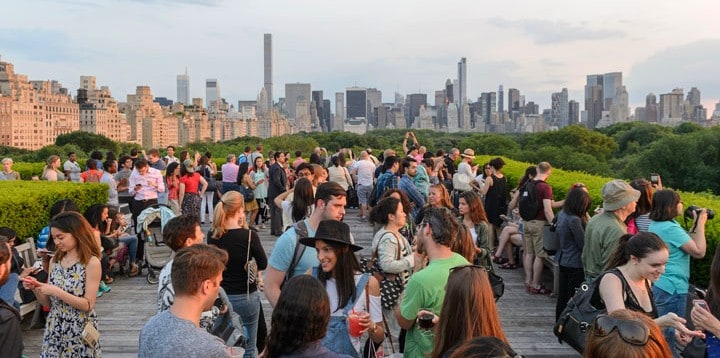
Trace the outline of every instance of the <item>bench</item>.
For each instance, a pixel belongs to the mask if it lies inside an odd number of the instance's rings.
[[[544,267],[545,266],[552,271],[553,275],[553,287],[551,297],[557,297],[557,293],[559,292],[559,277],[560,271],[559,266],[556,261],[555,263],[554,256],[550,256],[543,258]]]
[[[15,246],[15,247],[20,255],[24,260],[27,267],[31,267],[40,258],[38,258],[34,241],[34,238],[31,237],[27,238],[25,243]],[[23,316],[34,311],[36,306],[36,301],[31,301],[33,302],[21,304],[20,308],[20,312],[21,316]],[[18,302],[22,302],[20,295],[19,290],[16,290],[15,298]]]

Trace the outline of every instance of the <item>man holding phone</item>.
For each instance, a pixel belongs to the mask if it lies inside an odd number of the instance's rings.
[[[165,187],[162,175],[160,171],[149,166],[148,162],[144,159],[138,159],[135,164],[135,168],[129,178],[128,194],[133,198],[130,202],[130,209],[132,214],[133,222],[137,224],[137,219],[140,213],[148,207],[158,204],[158,192],[165,192]],[[144,251],[144,245],[138,245],[137,257],[142,259]]]

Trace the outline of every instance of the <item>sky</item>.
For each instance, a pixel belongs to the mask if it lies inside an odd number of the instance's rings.
[[[120,102],[139,85],[150,85],[153,95],[176,99],[176,75],[188,72],[192,97],[205,97],[205,78],[218,78],[221,95],[231,103],[256,99],[263,85],[263,33],[273,34],[274,101],[284,95],[284,83],[311,83],[313,90],[324,90],[324,97],[334,102],[334,94],[354,85],[381,89],[384,102],[393,102],[395,93],[427,93],[429,103],[434,104],[434,91],[442,89],[447,79],[456,79],[459,58],[467,57],[468,97],[474,101],[483,92],[496,91],[501,83],[505,89],[516,88],[529,100],[549,108],[551,94],[567,87],[571,98],[584,105],[583,91],[586,75],[620,71],[629,94],[631,106],[643,105],[647,93],[663,94],[675,88],[700,88],[703,102],[711,114],[720,97],[720,78],[717,67],[720,50],[720,34],[716,20],[720,2],[695,0],[673,1],[641,0],[565,1],[555,0],[474,1],[376,0],[353,1],[297,0],[277,1],[201,0],[0,0],[4,14],[0,23],[0,57],[14,64],[16,73],[26,74],[32,80],[56,79],[73,92],[78,88],[80,75],[95,75],[98,85],[106,85]]]

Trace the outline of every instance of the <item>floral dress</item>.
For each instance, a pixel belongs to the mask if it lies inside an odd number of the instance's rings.
[[[82,341],[81,335],[88,319],[97,330],[97,320],[94,310],[89,313],[81,311],[53,296],[50,297],[51,307],[47,320],[43,341],[41,357],[101,357],[100,343],[93,348],[86,346]],[[78,262],[66,269],[59,263],[53,263],[50,276],[49,283],[54,285],[71,294],[80,297],[85,295],[86,266]]]

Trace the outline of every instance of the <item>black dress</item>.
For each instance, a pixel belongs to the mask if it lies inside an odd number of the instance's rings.
[[[507,209],[506,190],[506,178],[504,175],[501,179],[494,174],[492,176],[493,182],[493,186],[488,189],[485,198],[485,210],[487,215],[488,221],[496,227],[500,227],[502,223],[501,214],[504,214]]]

